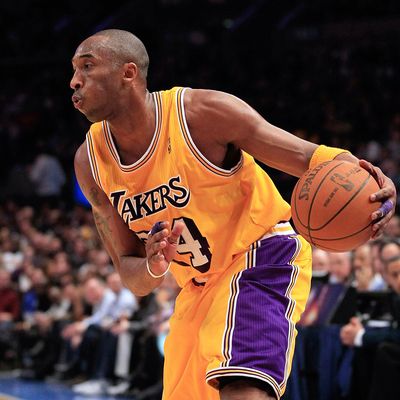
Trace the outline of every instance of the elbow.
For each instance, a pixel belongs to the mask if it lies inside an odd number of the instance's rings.
[[[122,278],[122,284],[132,292],[135,296],[142,297],[146,296],[152,292],[152,289],[150,289],[150,290],[144,287],[140,287],[139,285],[132,284],[132,282],[125,282]]]

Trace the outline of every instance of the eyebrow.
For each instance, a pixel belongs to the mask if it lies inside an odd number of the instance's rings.
[[[93,54],[87,53],[82,54],[77,56],[74,56],[71,61],[73,62],[75,59],[90,58],[95,58]]]

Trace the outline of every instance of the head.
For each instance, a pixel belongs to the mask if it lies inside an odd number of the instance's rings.
[[[11,277],[10,272],[5,269],[0,269],[0,289],[5,289],[10,287],[11,285]]]
[[[121,291],[123,287],[121,279],[118,273],[114,272],[107,277],[107,284],[110,289],[116,294],[117,294]]]
[[[84,295],[85,299],[89,304],[94,305],[99,304],[103,298],[103,297],[105,293],[105,283],[100,279],[96,277],[94,277],[87,280],[84,285]]]
[[[372,263],[371,246],[367,243],[356,248],[353,253],[353,268],[356,269],[363,268],[367,268],[372,270]]]
[[[350,277],[351,273],[351,252],[339,252],[337,253],[329,253],[330,271],[332,282],[337,283],[346,283]]]
[[[358,290],[368,290],[370,283],[374,276],[374,271],[372,261],[372,257],[371,246],[367,243],[360,246],[354,250],[353,257],[353,270]]]
[[[380,251],[380,257],[381,261],[385,264],[386,261],[398,255],[400,255],[400,242],[396,239],[389,239],[385,241],[384,240],[381,244]]]
[[[385,227],[384,229],[384,233],[387,237],[398,238],[400,237],[400,216],[398,215],[393,215],[393,216],[389,221]]]
[[[321,273],[325,272],[328,273],[329,271],[329,257],[328,253],[324,250],[318,248],[314,248],[313,250],[312,257],[312,268],[313,272],[317,271]]]
[[[149,60],[146,49],[141,41],[133,34],[124,30],[111,29],[98,32],[82,42],[77,49],[72,59],[74,73],[70,85],[74,92],[72,99],[75,106],[80,111],[92,122],[98,122],[106,119],[111,120],[127,99],[136,93],[145,93],[146,87],[146,82]]]
[[[372,264],[374,271],[374,273],[378,273],[381,274],[383,269],[383,264],[380,256],[380,252],[382,241],[381,237],[377,239],[369,241],[371,249],[371,258]]]
[[[395,256],[389,259],[385,262],[385,274],[387,282],[392,289],[398,294],[400,295],[400,255]]]

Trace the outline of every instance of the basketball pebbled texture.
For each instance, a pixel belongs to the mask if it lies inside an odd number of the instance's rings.
[[[310,243],[324,250],[340,252],[351,250],[367,241],[372,235],[371,222],[371,214],[379,208],[380,203],[374,203],[369,200],[369,196],[379,190],[379,185],[367,171],[356,164],[350,162],[338,160],[333,160],[319,164],[313,169],[305,172],[298,181],[293,191],[291,200],[292,218],[297,231]]]

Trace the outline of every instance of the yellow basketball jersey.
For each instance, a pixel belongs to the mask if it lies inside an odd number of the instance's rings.
[[[145,154],[133,165],[122,165],[109,127],[106,121],[93,124],[87,135],[88,153],[94,178],[128,226],[144,241],[154,222],[168,220],[172,224],[179,220],[186,224],[179,243],[177,256],[172,264],[171,269],[179,285],[183,286],[191,278],[217,273],[228,267],[236,255],[244,251],[279,222],[290,219],[290,207],[282,198],[269,176],[256,163],[250,155],[242,151],[239,163],[229,171],[214,165],[203,156],[192,139],[186,122],[184,103],[185,88],[174,88],[170,90],[153,93],[156,109],[156,128],[150,145]],[[136,139],[132,137],[132,147]]]

